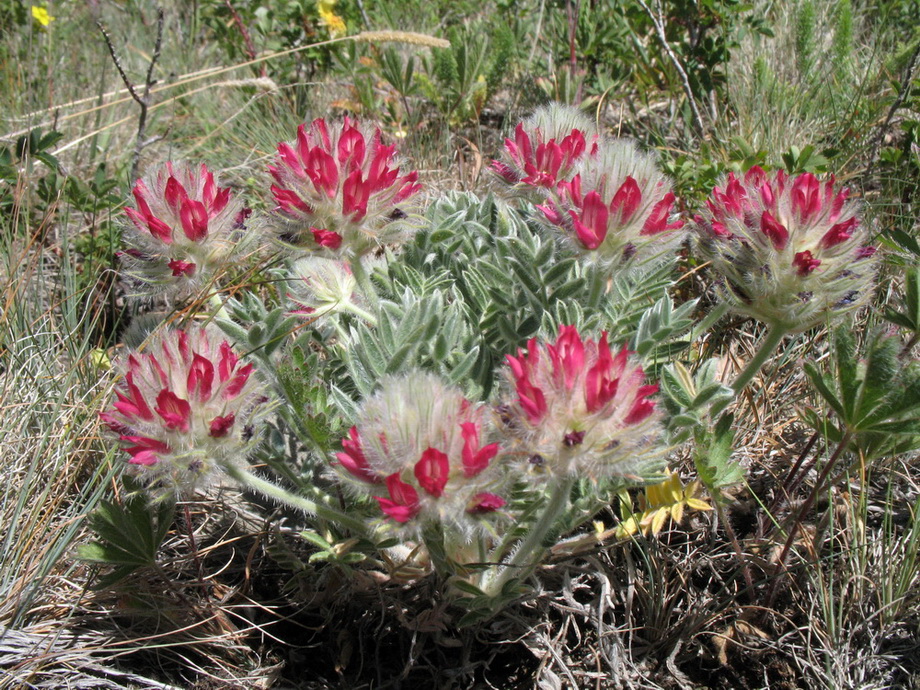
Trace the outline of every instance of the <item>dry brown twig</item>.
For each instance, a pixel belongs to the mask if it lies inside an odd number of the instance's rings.
[[[153,76],[154,70],[161,53],[164,23],[164,12],[162,8],[157,8],[157,29],[154,50],[149,63],[145,79],[143,94],[139,94],[135,86],[128,77],[107,29],[101,21],[96,22],[105,40],[111,56],[116,67],[131,96],[140,106],[140,112],[138,118],[138,128],[134,152],[132,157],[131,180],[138,178],[138,170],[141,152],[147,146],[157,141],[160,137],[154,137],[148,140],[145,139],[151,90],[156,82]]]
[[[669,45],[665,32],[662,11],[659,2],[657,15],[644,0],[637,0],[652,21],[663,48],[680,76],[681,83],[693,115],[694,128],[699,136],[703,139],[704,133],[703,122],[699,108],[693,95],[688,76],[676,55]]]

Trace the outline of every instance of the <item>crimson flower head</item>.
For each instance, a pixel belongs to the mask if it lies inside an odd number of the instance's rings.
[[[340,476],[355,490],[375,498],[385,520],[408,531],[420,531],[427,523],[438,522],[457,531],[465,538],[483,528],[482,517],[497,517],[505,502],[500,493],[508,481],[496,460],[500,454],[499,444],[488,440],[492,433],[486,409],[467,400],[458,389],[446,385],[435,375],[417,373],[384,379],[378,393],[364,402],[356,425],[351,428],[334,463]]]
[[[542,345],[535,339],[529,340],[526,352],[519,350],[516,356],[507,355],[507,375],[513,394],[512,400],[500,406],[499,411],[507,432],[517,440],[517,454],[548,478],[571,477],[619,477],[635,479],[652,475],[663,467],[660,443],[659,413],[651,397],[659,386],[646,384],[643,369],[630,358],[631,353],[624,346],[615,353],[608,344],[606,332],[599,341],[581,338],[575,327],[562,325],[555,343]]]
[[[833,176],[823,181],[809,172],[791,178],[782,170],[769,175],[756,165],[741,178],[732,173],[712,193],[702,213],[694,219],[700,252],[721,276],[720,295],[738,312],[791,331],[800,331],[858,307],[868,298],[875,272],[874,247],[868,245],[868,235],[860,221],[857,205],[848,200],[849,190],[837,190]]]
[[[360,256],[399,239],[403,231],[399,220],[407,217],[403,204],[420,191],[417,172],[401,173],[395,147],[383,144],[379,129],[369,132],[346,117],[342,122],[329,125],[322,117],[299,127],[296,141],[279,143],[277,159],[269,169],[275,183],[270,188],[276,204],[275,214],[281,242],[286,246],[302,250],[328,250],[335,253]]]
[[[591,122],[575,108],[552,105],[537,111],[530,119],[518,124],[514,132],[514,137],[505,139],[503,156],[501,160],[493,160],[491,168],[499,180],[507,185],[512,192],[529,197],[536,202],[543,201],[547,190],[552,190],[561,182],[571,179],[584,159],[596,155],[598,150],[598,137]]]
[[[169,330],[154,338],[146,349],[129,355],[123,367],[124,377],[115,390],[115,401],[100,418],[118,437],[129,457],[129,467],[153,493],[173,492],[187,494],[202,486],[220,472],[221,464],[242,460],[254,441],[256,422],[265,409],[263,387],[253,374],[253,365],[244,363],[226,341],[215,342],[202,328],[188,331]]]
[[[630,140],[603,142],[598,154],[590,159],[571,180],[560,182],[543,204],[537,207],[545,224],[560,232],[568,244],[583,257],[620,267],[628,264],[643,263],[674,252],[685,236],[682,222],[674,217],[675,198],[665,176],[658,171],[655,156],[641,152]]]
[[[125,239],[126,249],[119,254],[127,273],[141,286],[154,291],[188,294],[214,278],[246,244],[249,237],[244,231],[245,220],[250,211],[231,195],[230,189],[219,187],[212,172],[203,164],[198,168],[167,163],[164,167],[136,183],[133,192],[136,208],[126,207],[125,212],[131,222],[126,228]]]
[[[675,197],[666,178],[658,169],[655,156],[640,151],[632,141],[613,140],[599,134],[591,122],[576,108],[555,104],[539,110],[515,129],[514,137],[506,139],[503,158],[492,162],[492,170],[513,194],[524,197],[535,205],[536,219],[547,227],[582,258],[618,268],[645,263],[673,252],[684,239],[683,222],[674,217]]]

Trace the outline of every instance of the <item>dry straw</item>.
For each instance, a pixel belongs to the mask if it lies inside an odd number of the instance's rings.
[[[448,40],[434,37],[426,34],[412,32],[383,30],[384,31],[365,31],[360,33],[353,37],[356,42],[373,42],[377,43],[390,42],[395,42],[420,45],[439,48],[447,48],[451,45]]]

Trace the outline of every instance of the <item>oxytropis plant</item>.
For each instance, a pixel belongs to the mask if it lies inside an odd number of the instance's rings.
[[[153,492],[200,490],[223,476],[288,505],[369,549],[386,540],[453,583],[477,615],[492,615],[540,565],[557,536],[589,520],[627,490],[663,481],[677,508],[648,500],[656,515],[683,516],[685,507],[703,510],[707,504],[665,469],[669,441],[682,441],[728,404],[733,391],[714,378],[715,367],[706,362],[695,379],[678,360],[691,344],[673,339],[692,327],[693,302],[674,308],[667,292],[675,249],[686,237],[669,184],[650,153],[603,135],[575,110],[552,106],[519,125],[494,168],[501,189],[520,209],[490,199],[406,222],[420,188],[416,172],[402,172],[394,147],[383,143],[381,131],[318,119],[299,128],[296,142],[279,144],[269,192],[277,207],[252,226],[269,229],[275,287],[224,300],[212,321],[236,342],[221,341],[199,329],[165,332],[127,360],[116,400],[102,418],[125,445],[131,468]],[[829,181],[753,170],[742,178],[730,174],[694,221],[698,250],[720,276],[717,291],[725,302],[707,324],[729,308],[767,322],[772,334],[733,388],[743,388],[781,337],[851,310],[867,298],[875,262],[854,204]],[[162,279],[187,283],[228,261],[245,212],[202,166],[198,173],[168,168],[135,190],[138,208],[128,212],[141,238],[127,252],[130,266],[155,265]],[[286,484],[246,468],[246,456],[261,435],[260,460]],[[645,374],[654,365],[671,381],[667,412],[658,400],[658,385]],[[501,350],[481,341],[492,327],[503,336]],[[536,303],[542,312],[516,322],[509,318]],[[469,266],[450,263],[459,250],[469,253]],[[508,323],[527,323],[527,335],[516,334]],[[665,518],[651,516],[655,533]]]
[[[379,391],[363,403],[356,426],[351,427],[348,438],[343,441],[343,451],[336,455],[337,465],[346,472],[340,474],[354,491],[374,496],[384,519],[397,527],[404,536],[420,537],[429,525],[437,525],[459,544],[467,544],[475,533],[486,529],[482,519],[505,506],[507,501],[499,494],[509,485],[509,474],[494,460],[501,450],[498,442],[486,443],[486,436],[496,436],[490,425],[491,413],[484,405],[467,400],[459,389],[446,385],[434,375],[414,371],[407,375],[383,380]]]
[[[343,257],[361,256],[386,244],[398,241],[405,230],[400,221],[408,215],[399,205],[420,191],[417,172],[401,174],[394,146],[382,144],[380,130],[362,129],[346,117],[342,122],[329,126],[323,118],[299,127],[296,142],[279,144],[277,160],[269,169],[274,181],[270,191],[276,203],[275,216],[279,240],[293,249],[307,251],[325,248]]]
[[[186,495],[212,484],[233,465],[239,466],[256,442],[261,420],[267,411],[265,387],[253,374],[253,365],[243,362],[228,341],[199,327],[186,330],[165,330],[150,342],[144,351],[131,354],[122,365],[123,377],[115,392],[116,397],[110,409],[101,415],[103,421],[118,437],[130,458],[128,463],[131,473],[154,494],[173,493]]]
[[[133,192],[136,208],[127,207],[125,212],[132,222],[126,225],[125,242],[127,246],[120,254],[125,273],[134,281],[136,291],[144,293],[163,293],[180,298],[189,296],[207,285],[243,253],[250,244],[253,236],[245,231],[245,222],[250,213],[228,188],[219,187],[212,172],[203,164],[197,168],[167,163],[163,168],[136,183]]]

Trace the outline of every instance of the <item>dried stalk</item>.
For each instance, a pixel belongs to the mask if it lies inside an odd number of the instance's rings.
[[[140,106],[140,113],[138,117],[138,129],[132,161],[131,174],[131,181],[135,180],[138,176],[139,163],[142,150],[157,139],[145,140],[148,113],[151,91],[156,81],[153,77],[155,66],[160,56],[163,35],[164,21],[164,12],[161,8],[157,8],[157,28],[155,44],[146,75],[145,80],[143,94],[139,94],[135,86],[128,77],[107,29],[101,21],[96,22],[105,40],[111,56],[116,67],[131,96]]]
[[[898,94],[887,114],[885,121],[879,128],[874,138],[870,159],[870,167],[876,164],[881,145],[897,110],[901,107],[910,89],[913,75],[920,58],[920,43],[919,42],[912,54],[904,73]]]
[[[692,112],[694,129],[702,139],[704,135],[703,122],[699,108],[693,95],[688,76],[676,55],[671,48],[667,39],[659,6],[659,14],[655,14],[644,0],[637,0],[651,19],[655,27],[657,35],[666,53],[679,74],[683,89],[687,98]]]

